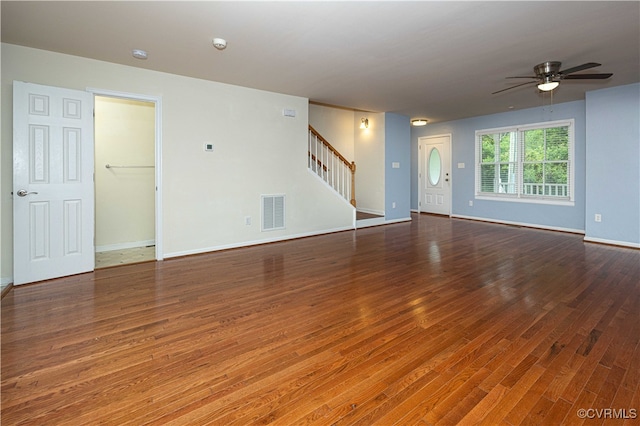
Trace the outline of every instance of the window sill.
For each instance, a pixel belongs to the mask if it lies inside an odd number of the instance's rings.
[[[575,206],[575,201],[566,199],[560,200],[550,198],[516,197],[518,196],[509,197],[497,195],[496,196],[486,195],[477,195],[476,193],[475,199],[478,200],[499,201],[510,202],[551,205],[560,206]]]

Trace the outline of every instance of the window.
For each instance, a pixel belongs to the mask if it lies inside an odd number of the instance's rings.
[[[573,204],[573,181],[574,121],[570,120],[497,129],[481,130],[476,132],[476,197],[481,198],[531,202],[540,202],[554,204]]]

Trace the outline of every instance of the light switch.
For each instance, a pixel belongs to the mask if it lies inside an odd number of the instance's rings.
[[[396,169],[400,168],[400,163],[398,162],[392,162],[392,168],[396,168]]]
[[[465,163],[457,163],[457,168],[461,169],[465,168]]]

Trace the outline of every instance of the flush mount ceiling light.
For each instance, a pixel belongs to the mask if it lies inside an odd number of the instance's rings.
[[[221,38],[214,38],[212,42],[215,48],[219,50],[224,50],[227,46],[227,41]]]
[[[141,49],[133,49],[132,52],[132,56],[135,58],[143,60],[146,60],[148,56],[147,52]]]
[[[415,119],[411,121],[412,126],[416,126],[416,127],[420,126],[424,126],[426,125],[428,121],[425,119]]]
[[[368,128],[369,124],[368,119],[366,118],[361,118],[360,129],[364,129]]]

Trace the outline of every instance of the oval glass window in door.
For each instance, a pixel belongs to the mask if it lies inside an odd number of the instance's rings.
[[[434,147],[431,151],[429,155],[428,164],[429,169],[428,174],[429,181],[432,186],[436,186],[439,183],[441,174],[441,157],[438,149]]]

